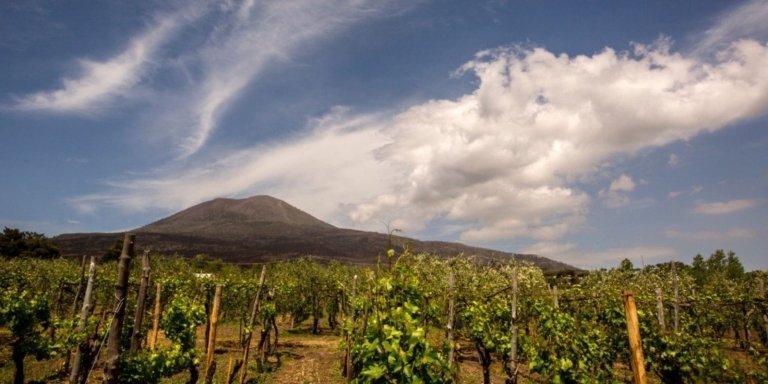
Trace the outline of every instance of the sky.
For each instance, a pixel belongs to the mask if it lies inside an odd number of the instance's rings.
[[[0,225],[53,235],[64,233],[122,231],[141,226],[201,202],[220,197],[274,196],[336,226],[381,232],[397,228],[407,237],[458,242],[513,252],[533,253],[589,269],[616,266],[626,257],[638,266],[674,260],[690,263],[695,254],[709,255],[717,249],[733,250],[749,271],[768,267],[768,1],[614,1],[442,0],[120,1],[0,0]]]

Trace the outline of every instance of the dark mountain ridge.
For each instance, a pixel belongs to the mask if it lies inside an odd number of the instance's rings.
[[[231,199],[219,198],[199,204],[157,221],[131,231],[137,234],[137,247],[150,249],[166,254],[177,254],[188,257],[203,253],[230,262],[247,264],[294,258],[309,255],[321,260],[337,260],[342,262],[360,264],[375,264],[390,244],[399,252],[407,246],[411,251],[437,254],[443,256],[472,255],[485,259],[506,259],[513,258],[530,262],[540,267],[546,272],[575,271],[579,269],[566,264],[539,256],[509,253],[448,242],[424,241],[379,233],[338,228],[322,221],[281,200],[268,196],[255,196],[244,199]],[[123,237],[121,233],[74,233],[59,235],[53,239],[59,246],[66,257],[87,254],[101,255]]]

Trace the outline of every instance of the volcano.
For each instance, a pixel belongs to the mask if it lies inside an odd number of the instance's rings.
[[[459,243],[436,241],[422,241],[410,238],[379,233],[340,228],[324,222],[297,208],[277,198],[262,195],[241,199],[219,198],[199,204],[157,221],[131,231],[136,234],[136,245],[138,249],[147,249],[164,254],[176,254],[187,257],[203,254],[229,262],[243,264],[260,263],[309,256],[322,261],[336,260],[344,263],[363,264],[375,264],[390,246],[399,252],[407,248],[412,251],[430,253],[446,257],[461,255],[472,255],[482,259],[515,259],[533,263],[548,273],[579,271],[575,267],[537,255],[511,253],[469,246]],[[123,237],[123,233],[75,233],[59,235],[53,239],[61,249],[64,256],[92,255],[102,255]]]

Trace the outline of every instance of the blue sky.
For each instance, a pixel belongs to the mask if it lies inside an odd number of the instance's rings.
[[[510,251],[535,253],[587,268],[616,266],[625,256],[637,265],[674,259],[689,262],[696,253],[707,255],[719,248],[735,251],[748,269],[768,269],[768,26],[768,3],[761,1],[642,1],[428,1],[370,0],[69,2],[43,1],[0,2],[0,198],[0,224],[53,235],[72,232],[119,231],[138,227],[210,198],[271,194],[339,227],[384,231],[387,224],[410,237],[456,241]]]

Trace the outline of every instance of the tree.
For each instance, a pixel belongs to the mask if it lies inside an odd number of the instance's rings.
[[[633,263],[627,258],[625,258],[621,261],[619,269],[626,272],[632,272],[634,269]]]
[[[31,257],[49,259],[55,258],[60,256],[60,250],[51,240],[44,235],[39,233],[23,231],[23,232],[18,229],[6,227],[0,235],[0,255],[11,258],[18,257],[27,258]]]
[[[123,239],[117,239],[109,249],[105,251],[105,253],[101,256],[102,261],[117,261],[122,253],[123,243]]]
[[[706,275],[707,270],[703,256],[701,254],[697,254],[693,259],[692,266],[693,274],[695,281],[698,286],[702,286],[704,282]]]
[[[738,280],[742,279],[745,275],[745,271],[743,265],[733,251],[729,251],[726,258],[725,263],[725,268],[726,274],[729,279]]]
[[[51,315],[48,303],[44,296],[31,293],[26,290],[19,291],[11,288],[0,295],[0,326],[6,327],[10,330],[12,337],[10,344],[12,348],[12,357],[15,367],[13,384],[24,384],[24,360],[29,355],[34,355],[38,360],[49,357],[54,351],[44,331],[50,326]]]

